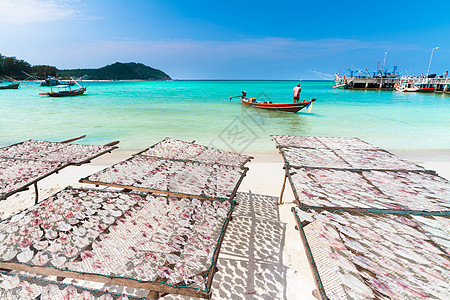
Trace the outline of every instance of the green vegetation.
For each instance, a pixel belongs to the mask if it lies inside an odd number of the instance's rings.
[[[25,75],[21,72],[23,71],[28,72],[26,73],[31,72],[31,65],[27,62],[23,60],[19,60],[14,57],[7,57],[0,54],[0,76],[3,75],[14,77],[21,76]]]
[[[41,65],[30,66],[32,65],[27,62],[15,57],[7,57],[0,54],[0,76],[10,76],[18,79],[27,77],[24,73],[32,74],[39,78],[45,78],[48,76],[60,76],[65,79],[72,77],[77,78],[87,76],[88,79],[95,80],[171,80],[170,76],[160,70],[149,67],[141,63],[121,63],[117,62],[98,69],[78,69],[58,70],[55,66]]]
[[[61,70],[58,71],[58,75],[64,78],[73,77],[81,77],[87,75],[87,78],[93,80],[171,80],[170,76],[160,70],[149,67],[141,63],[123,63],[118,62],[98,69],[83,69]]]
[[[57,68],[53,66],[43,65],[35,65],[37,66],[32,66],[32,70],[31,72],[40,78],[45,78],[48,76],[57,76],[58,72],[58,70]]]

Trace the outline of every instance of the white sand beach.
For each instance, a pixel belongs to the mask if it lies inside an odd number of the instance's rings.
[[[312,295],[315,286],[299,233],[295,229],[295,223],[291,210],[294,198],[290,185],[287,182],[282,205],[276,205],[284,178],[283,162],[280,154],[275,150],[268,152],[258,152],[244,153],[254,156],[254,160],[248,164],[249,170],[240,187],[237,199],[240,203],[233,215],[233,219],[228,228],[219,257],[218,267],[219,271],[213,281],[213,299],[315,299]],[[80,167],[71,166],[39,182],[39,200],[42,200],[69,185],[76,187],[89,185],[79,183],[78,180],[106,167],[127,158],[137,151],[115,151]],[[440,176],[450,179],[450,150],[389,150],[395,155],[436,171]],[[34,204],[34,188],[14,195],[4,201],[0,201],[0,219],[8,218]],[[120,292],[125,290],[112,288],[102,284],[95,284],[96,288],[105,288]],[[127,289],[126,291],[144,297],[146,292]],[[163,298],[178,299],[178,296],[168,296]]]

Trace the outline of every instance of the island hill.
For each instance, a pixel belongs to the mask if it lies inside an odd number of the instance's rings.
[[[171,80],[170,76],[161,70],[152,68],[141,63],[125,63],[115,62],[117,63],[96,69],[72,69],[58,70],[58,76],[64,78],[68,78],[72,77],[77,78],[84,77],[91,80]]]
[[[55,66],[43,65],[32,65],[24,60],[11,57],[3,56],[0,52],[0,76],[7,76],[19,79],[24,78],[30,78],[27,74],[32,74],[39,78],[46,78],[49,76],[63,77],[65,79],[72,77],[80,78],[81,77],[87,78],[93,80],[171,80],[171,77],[162,71],[157,69],[152,68],[141,63],[136,63],[132,62],[128,63],[123,63],[117,62],[111,65],[96,69],[74,69],[58,70]]]

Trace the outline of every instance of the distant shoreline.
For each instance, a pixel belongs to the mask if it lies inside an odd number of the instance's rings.
[[[272,81],[293,82],[334,82],[333,80],[329,80],[317,79],[319,80],[311,79],[306,80],[288,79],[171,79],[174,81]]]
[[[106,82],[119,81],[121,82],[126,81],[151,82],[155,81],[159,82],[164,81],[244,81],[250,81],[261,82],[268,81],[293,82],[335,82],[331,80],[304,80],[300,81],[293,79],[294,80],[282,79],[182,79],[160,80],[155,80],[133,79],[127,79],[113,80],[103,79],[99,80],[95,79],[84,79],[80,81],[95,82],[97,81],[102,82]],[[41,80],[29,80],[29,82],[41,82]],[[65,81],[69,81],[67,80],[62,80]]]

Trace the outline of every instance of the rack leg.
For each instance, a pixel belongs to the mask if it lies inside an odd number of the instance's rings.
[[[285,170],[285,174],[283,183],[280,196],[279,201],[280,206],[283,202],[282,203],[282,198],[284,193],[286,182],[287,176],[288,178],[287,172],[288,172],[286,168]]]
[[[39,192],[37,184],[37,182],[34,183],[35,193],[35,204],[37,204],[39,199],[39,195],[38,191]]]
[[[159,293],[155,291],[149,291],[149,293],[146,298],[150,299],[154,299],[155,300],[159,299]]]

